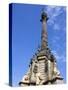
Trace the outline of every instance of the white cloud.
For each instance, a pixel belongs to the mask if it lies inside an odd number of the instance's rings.
[[[57,51],[53,50],[52,53],[53,53],[55,57],[57,62],[66,62],[66,55],[61,53],[60,55]]]
[[[60,37],[59,36],[55,36],[52,41],[53,45],[56,45],[57,47],[60,46],[56,44],[59,43]]]
[[[58,16],[66,10],[64,6],[63,8],[60,6],[48,6],[46,7],[46,11],[47,13],[49,18],[48,23],[49,25],[53,25],[53,29],[56,30],[61,30],[60,27],[61,26],[57,23],[59,22],[56,22],[57,16]]]
[[[59,24],[55,24],[54,26],[54,30],[60,30],[60,28]]]
[[[55,19],[55,17],[56,17],[62,13],[64,12],[62,11],[66,11],[65,10],[64,6],[63,8],[60,6],[47,6],[46,8],[46,12],[47,12],[49,17],[51,18],[49,19],[53,18],[51,19]]]

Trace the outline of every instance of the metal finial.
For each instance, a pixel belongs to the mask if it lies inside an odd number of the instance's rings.
[[[45,20],[46,22],[48,19],[48,17],[46,11],[45,13],[45,8],[42,8],[41,13],[41,21],[40,19],[41,22]]]

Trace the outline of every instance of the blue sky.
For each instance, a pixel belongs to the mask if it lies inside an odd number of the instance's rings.
[[[46,13],[47,12],[49,19],[47,23],[48,40],[48,42],[49,46],[56,58],[57,62],[57,66],[60,72],[63,77],[65,82],[66,82],[66,8],[61,6],[62,7],[58,6],[48,6],[38,5],[22,4],[13,4],[12,13],[12,80],[13,86],[18,86],[19,81],[20,81],[26,72],[27,72],[30,61],[30,60],[35,52],[36,52],[39,45],[40,45],[41,37],[41,29],[42,29],[40,20],[41,16],[41,12],[42,8],[45,8]]]

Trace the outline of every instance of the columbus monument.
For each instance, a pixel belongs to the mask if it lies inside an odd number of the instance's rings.
[[[36,51],[38,52],[34,54],[30,61],[29,68],[27,72],[19,83],[20,86],[26,86],[37,85],[41,85],[56,84],[63,84],[64,83],[63,78],[62,78],[58,69],[57,66],[56,58],[55,57],[52,53],[49,47],[48,46],[48,40],[47,29],[47,25],[48,17],[45,11],[43,10],[41,14],[41,20],[40,20],[42,25],[41,36],[41,43],[40,48]]]

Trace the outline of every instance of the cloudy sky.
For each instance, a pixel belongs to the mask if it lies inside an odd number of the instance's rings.
[[[55,55],[57,63],[57,66],[60,72],[63,77],[65,82],[66,82],[66,8],[62,6],[50,6],[36,5],[20,4],[13,4],[12,7],[12,80],[13,86],[18,86],[18,84],[19,82],[27,71],[28,69],[28,67],[30,60],[35,52],[36,52],[39,45],[40,45],[41,37],[41,31],[42,29],[40,20],[41,16],[41,12],[42,8],[44,8],[48,15],[49,19],[47,22],[48,41],[49,46],[53,54]]]

